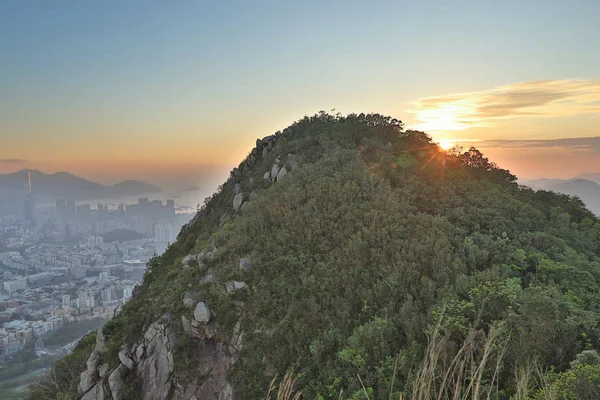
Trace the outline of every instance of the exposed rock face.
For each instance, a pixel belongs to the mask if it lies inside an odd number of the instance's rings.
[[[133,370],[135,367],[135,363],[132,358],[132,357],[128,350],[122,349],[118,354],[119,359],[123,365],[125,365],[129,370]]]
[[[81,400],[104,400],[105,398],[105,392],[103,387],[102,384],[97,384],[82,397]]]
[[[234,400],[235,398],[232,387],[227,380],[227,372],[237,359],[237,351],[230,346],[214,340],[207,340],[202,343],[201,354],[200,358],[207,361],[200,368],[198,375],[202,378],[198,378],[185,387],[178,387],[175,391],[172,400],[188,400],[192,399],[201,400]]]
[[[80,381],[78,389],[81,394],[85,394],[93,388],[101,377],[98,368],[100,361],[100,355],[105,347],[105,339],[101,329],[98,329],[96,336],[96,345],[86,363],[86,370],[80,374]],[[94,393],[99,393],[97,389]],[[89,399],[96,398],[94,397],[89,397]],[[103,393],[103,389],[99,391]]]
[[[210,309],[206,305],[205,303],[201,302],[199,302],[196,306],[196,307],[194,311],[194,319],[197,321],[201,323],[205,323],[209,322],[211,315]]]
[[[241,192],[241,185],[240,183],[236,183],[234,186],[234,190],[235,194],[240,194]]]
[[[225,283],[226,292],[227,291],[228,293],[232,293],[238,290],[243,289],[247,287],[247,285],[245,282],[235,281],[229,281]]]
[[[252,262],[250,258],[251,257],[243,257],[240,259],[239,266],[240,270],[246,271],[250,270],[252,266]]]
[[[214,281],[214,272],[212,268],[210,268],[206,273],[200,280],[200,281],[202,284],[206,284],[213,283]]]
[[[126,368],[122,363],[109,375],[108,382],[109,386],[112,396],[113,400],[118,400],[122,399],[124,391],[126,387],[123,378],[127,372]]]
[[[243,193],[239,193],[235,195],[233,201],[233,208],[234,210],[238,210],[242,205],[243,203],[244,197]]]
[[[280,168],[278,164],[276,163],[274,164],[273,165],[270,174],[271,179],[272,181],[275,180],[278,175]]]
[[[107,373],[109,368],[109,364],[105,363],[98,368],[98,373],[101,379],[105,377]]]
[[[144,354],[141,359],[135,370],[135,375],[140,381],[142,385],[142,392],[144,395],[144,400],[161,400],[166,399],[170,389],[170,385],[169,378],[173,371],[173,351],[175,347],[175,334],[169,320],[169,316],[162,317],[166,322],[156,322],[152,324],[144,334],[143,343],[145,349]]]
[[[191,262],[196,260],[196,256],[194,255],[186,255],[182,260],[182,265],[186,266],[190,266],[189,265]]]
[[[285,166],[279,171],[279,172],[276,179],[277,179],[277,182],[281,182],[281,181],[287,174],[287,170]]]

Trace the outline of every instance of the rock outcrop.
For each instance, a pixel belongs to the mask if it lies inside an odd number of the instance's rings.
[[[182,332],[177,333],[169,314],[165,314],[145,329],[142,338],[129,348],[123,347],[118,353],[118,363],[117,367],[103,359],[104,341],[101,331],[98,331],[96,347],[87,361],[86,370],[80,375],[79,392],[84,400],[123,399],[133,382],[144,400],[174,399],[179,400],[231,400],[235,398],[233,387],[228,380],[228,371],[234,365],[243,346],[244,333],[241,326],[244,302],[235,301],[239,319],[226,341],[219,331],[219,320],[197,292],[185,291],[181,300],[185,309],[180,317]],[[230,177],[232,194],[231,207],[218,217],[220,227],[238,215],[234,211],[240,211],[257,198],[265,186],[278,182],[300,165],[293,153],[286,156],[273,154],[276,142],[283,136],[279,132],[256,141],[256,146],[242,163],[231,171]],[[239,280],[217,282],[215,270],[219,255],[216,246],[211,249],[186,255],[181,261],[182,268],[199,272],[201,286],[219,283],[234,300],[236,291],[247,290],[248,284]],[[175,365],[174,354],[179,339],[177,335],[186,335],[191,342],[193,355],[199,362],[197,369],[192,373],[193,379],[186,384],[179,382]],[[239,272],[245,274],[252,270],[252,260],[248,255],[239,259]],[[201,216],[199,212],[189,224],[194,225]],[[265,180],[257,182],[254,177],[261,174]],[[260,161],[270,158],[274,161],[266,163]],[[205,263],[211,267],[205,271]],[[260,171],[254,171],[258,168],[267,168]]]
[[[209,309],[204,302],[198,302],[198,303],[195,308],[194,313],[194,319],[199,322],[202,323],[206,323],[210,321],[211,315],[210,309]]]
[[[103,388],[95,388],[102,377],[99,369],[101,354],[105,347],[105,339],[101,329],[98,329],[96,336],[96,344],[86,363],[86,370],[80,374],[80,381],[78,387],[79,393],[87,396],[89,392],[93,392],[95,394],[90,394],[86,399],[92,399],[99,398],[93,396],[103,396],[104,392]],[[102,369],[102,373],[106,375],[106,371]]]

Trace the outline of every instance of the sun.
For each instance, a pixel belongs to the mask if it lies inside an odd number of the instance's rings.
[[[440,148],[446,151],[450,150],[454,145],[454,144],[451,140],[443,139],[444,140],[439,140],[437,144],[438,144]]]

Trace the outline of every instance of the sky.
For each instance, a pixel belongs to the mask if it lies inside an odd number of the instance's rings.
[[[333,109],[342,113],[376,112],[402,119],[408,128],[426,130],[438,141],[478,147],[491,159],[524,179],[547,177],[566,178],[600,171],[600,35],[599,1],[512,0],[338,1],[273,1],[127,0],[79,1],[55,0],[1,0],[0,5],[0,173],[35,167],[45,172],[67,171],[105,184],[135,178],[170,188],[219,184],[252,148],[257,138],[269,135],[306,115]]]

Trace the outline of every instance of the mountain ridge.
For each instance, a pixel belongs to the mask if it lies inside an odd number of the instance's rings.
[[[179,234],[177,242],[149,262],[145,277],[121,312],[102,329],[83,338],[77,349],[31,388],[30,399],[60,398],[105,399],[205,399],[210,400],[272,398],[280,376],[295,377],[284,381],[285,390],[300,390],[305,398],[328,399],[453,398],[453,393],[507,399],[523,389],[540,400],[544,394],[539,379],[522,380],[514,371],[522,367],[551,371],[542,377],[547,389],[576,395],[599,388],[594,378],[600,371],[600,313],[595,309],[600,299],[600,221],[576,198],[517,185],[515,176],[491,162],[474,147],[463,153],[445,153],[424,132],[404,130],[401,121],[376,114],[331,115],[319,112],[261,140]]]
[[[525,181],[522,183],[538,190],[547,190],[569,195],[578,197],[585,203],[587,207],[597,215],[600,216],[600,184],[592,180],[579,177],[569,179],[540,179]]]
[[[0,174],[0,189],[7,193],[11,193],[16,196],[21,196],[29,190],[28,186],[29,182],[28,175],[31,174],[31,182],[34,195],[47,199],[62,198],[76,200],[88,200],[102,198],[116,198],[161,192],[160,188],[144,182],[133,180],[127,180],[111,185],[103,185],[77,176],[71,173],[64,171],[49,174],[33,169],[24,169],[16,172],[5,174]]]

